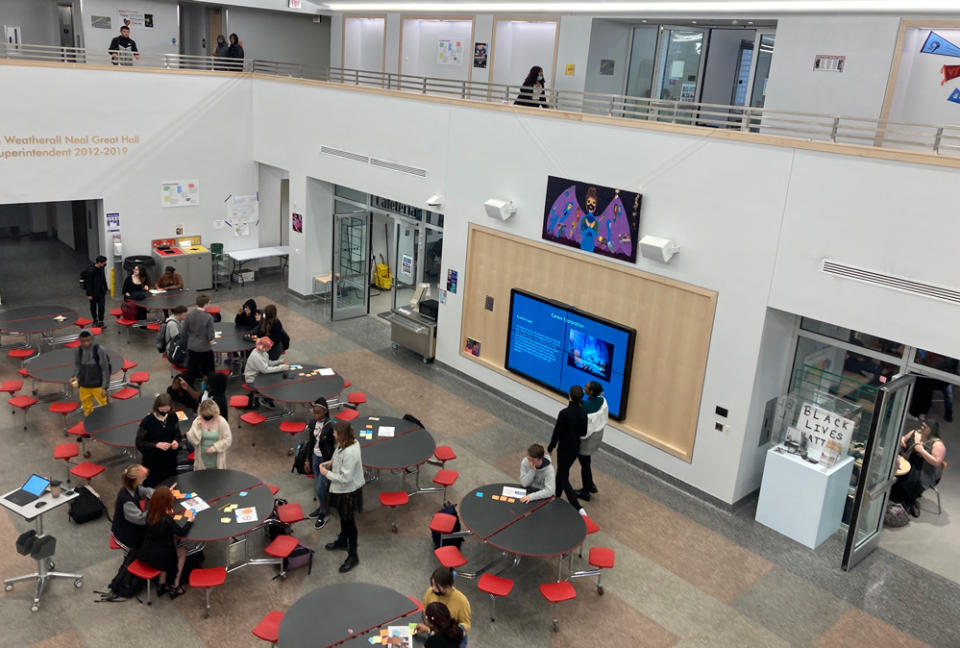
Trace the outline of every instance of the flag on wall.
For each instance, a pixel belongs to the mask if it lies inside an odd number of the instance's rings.
[[[960,57],[960,47],[949,41],[932,31],[931,31],[924,43],[921,49],[922,53],[933,54],[956,57]]]
[[[945,84],[946,82],[956,78],[960,77],[960,65],[944,65],[941,69],[944,78],[941,82],[941,86]]]

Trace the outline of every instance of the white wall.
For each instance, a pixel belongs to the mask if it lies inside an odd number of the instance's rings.
[[[384,55],[386,19],[382,17],[344,17],[343,22],[344,27],[343,40],[344,45],[343,54],[343,67],[350,69],[384,72]]]
[[[472,72],[471,81],[478,83],[486,83],[490,81],[491,67],[491,59],[493,35],[493,14],[478,14],[475,17],[473,42],[469,45],[470,59],[470,65],[473,66],[473,59],[474,43],[479,42],[486,43],[487,47],[487,68],[472,68]]]
[[[879,116],[899,28],[899,17],[811,17],[783,17],[777,23],[776,40],[767,89],[765,109],[823,113],[834,115],[875,118]],[[820,54],[847,56],[843,73],[814,71],[814,57]]]
[[[120,34],[121,19],[118,12],[119,9],[153,14],[154,28],[131,27],[130,37],[137,43],[139,51],[143,53],[179,53],[179,39],[178,4],[172,0],[124,0],[121,4],[114,0],[83,0],[83,31],[85,47],[97,51],[106,51],[112,39]],[[112,29],[94,29],[91,25],[91,16],[111,16]]]
[[[434,78],[457,80],[468,80],[472,66],[472,20],[451,20],[403,19],[402,24],[403,33],[402,46],[402,73],[407,75],[424,76]],[[458,41],[463,44],[463,57],[459,65],[437,64],[438,47],[440,39]]]
[[[283,170],[263,164],[257,164],[258,177],[260,233],[259,244],[263,246],[275,246],[281,244],[281,181],[283,177]]]
[[[544,69],[545,86],[549,88],[554,85],[554,66],[555,50],[558,22],[535,22],[502,20],[496,23],[496,39],[492,51],[488,41],[488,51],[493,53],[492,83],[520,85],[533,65],[539,65]],[[473,48],[471,43],[471,62]]]
[[[591,22],[591,17],[580,15],[563,15],[561,19],[558,46],[556,88],[562,91],[584,91],[590,44]],[[568,76],[565,71],[566,64],[575,64],[574,74]]]
[[[940,69],[945,65],[960,65],[960,58],[921,53],[921,48],[931,30],[912,28],[907,30],[890,115],[890,120],[935,124],[960,124],[960,104],[946,101],[954,89],[960,87],[960,79],[954,79],[942,85],[943,77]],[[935,28],[935,33],[960,46],[960,29],[947,29]]]
[[[216,42],[209,42],[209,18],[208,14],[209,8],[201,5],[185,3],[180,5],[180,31],[179,50],[181,54],[196,56],[211,56],[216,49]]]
[[[625,23],[599,19],[594,19],[590,33],[590,44],[587,65],[585,71],[585,91],[593,93],[622,94],[625,89],[629,49],[632,30],[632,25]],[[611,76],[599,74],[602,59],[614,60],[614,74]]]
[[[59,46],[58,17],[55,0],[3,0],[0,4],[0,28],[4,25],[21,26],[21,42],[27,44],[34,44]],[[0,31],[0,37],[4,36]]]
[[[279,11],[262,11],[246,8],[228,7],[223,34],[236,33],[243,44],[245,58],[294,63],[313,66],[328,67],[330,60],[330,34],[331,24],[328,17],[322,17],[322,23],[313,23],[314,16],[308,14]]]

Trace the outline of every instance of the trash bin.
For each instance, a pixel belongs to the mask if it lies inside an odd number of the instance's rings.
[[[123,262],[123,269],[127,274],[131,273],[134,265],[142,265],[152,275],[154,274],[152,270],[156,263],[152,256],[144,255],[133,255],[125,258]]]

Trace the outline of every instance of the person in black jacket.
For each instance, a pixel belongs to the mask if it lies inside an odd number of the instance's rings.
[[[237,71],[242,71],[242,62],[244,58],[244,51],[242,46],[239,41],[237,34],[231,33],[229,36],[229,45],[226,51],[226,58],[234,60],[227,62],[226,69]]]
[[[113,64],[118,65],[131,66],[133,57],[139,60],[140,55],[135,41],[130,36],[130,29],[128,25],[124,25],[120,27],[120,35],[113,38],[108,48]]]
[[[172,400],[167,393],[157,395],[151,412],[141,421],[136,438],[136,449],[141,452],[143,458],[142,463],[150,471],[143,484],[152,488],[177,474],[177,451],[180,445],[181,437],[178,418],[172,407]]]
[[[84,288],[88,299],[93,326],[104,327],[105,297],[107,290],[107,283],[104,269],[107,263],[106,256],[97,256],[94,263],[84,271]]]
[[[140,505],[141,500],[148,499],[153,495],[155,489],[141,486],[149,471],[142,465],[132,464],[125,469],[122,478],[122,486],[117,495],[111,532],[116,542],[126,551],[137,549],[141,546],[143,540],[147,518],[147,513]]]
[[[544,88],[544,75],[541,66],[533,66],[528,73],[523,83],[517,98],[514,103],[515,105],[547,108],[547,103]]]
[[[262,315],[256,328],[250,336],[255,340],[260,337],[267,337],[271,339],[273,345],[268,354],[269,360],[276,360],[290,347],[290,339],[277,315],[277,310],[275,304],[269,304],[264,309]]]
[[[186,547],[178,544],[177,538],[185,536],[192,525],[193,514],[189,510],[184,514],[189,522],[182,526],[173,519],[174,507],[174,498],[170,488],[166,486],[160,486],[154,492],[150,500],[143,542],[135,553],[137,559],[156,569],[163,571],[159,578],[162,592],[169,591],[172,600],[185,592],[180,580],[186,557]]]
[[[587,431],[588,417],[586,412],[581,406],[583,391],[579,385],[575,385],[570,388],[568,406],[559,412],[548,448],[548,452],[552,452],[557,447],[556,478],[556,486],[557,498],[562,493],[566,495],[567,499],[581,514],[586,515],[585,511],[581,508],[576,493],[569,480],[569,472],[579,453],[580,441]]]
[[[244,302],[242,307],[235,316],[234,322],[237,329],[241,329],[251,331],[256,328],[258,323],[260,314],[255,299],[249,299]]]
[[[333,432],[333,424],[330,419],[327,402],[323,397],[319,397],[313,404],[313,419],[307,423],[307,429],[310,441],[313,447],[309,469],[315,476],[315,492],[318,502],[318,508],[308,516],[316,519],[315,529],[320,530],[326,523],[326,508],[324,502],[327,485],[327,479],[318,469],[320,463],[332,460],[335,447]]]

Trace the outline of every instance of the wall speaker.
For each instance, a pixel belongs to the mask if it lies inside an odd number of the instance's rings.
[[[515,214],[516,208],[511,201],[496,199],[488,199],[484,204],[487,215],[492,218],[498,218],[505,221]]]
[[[673,241],[669,239],[648,235],[641,237],[640,244],[640,252],[643,257],[665,263],[669,261],[673,255],[679,251],[679,246]]]

